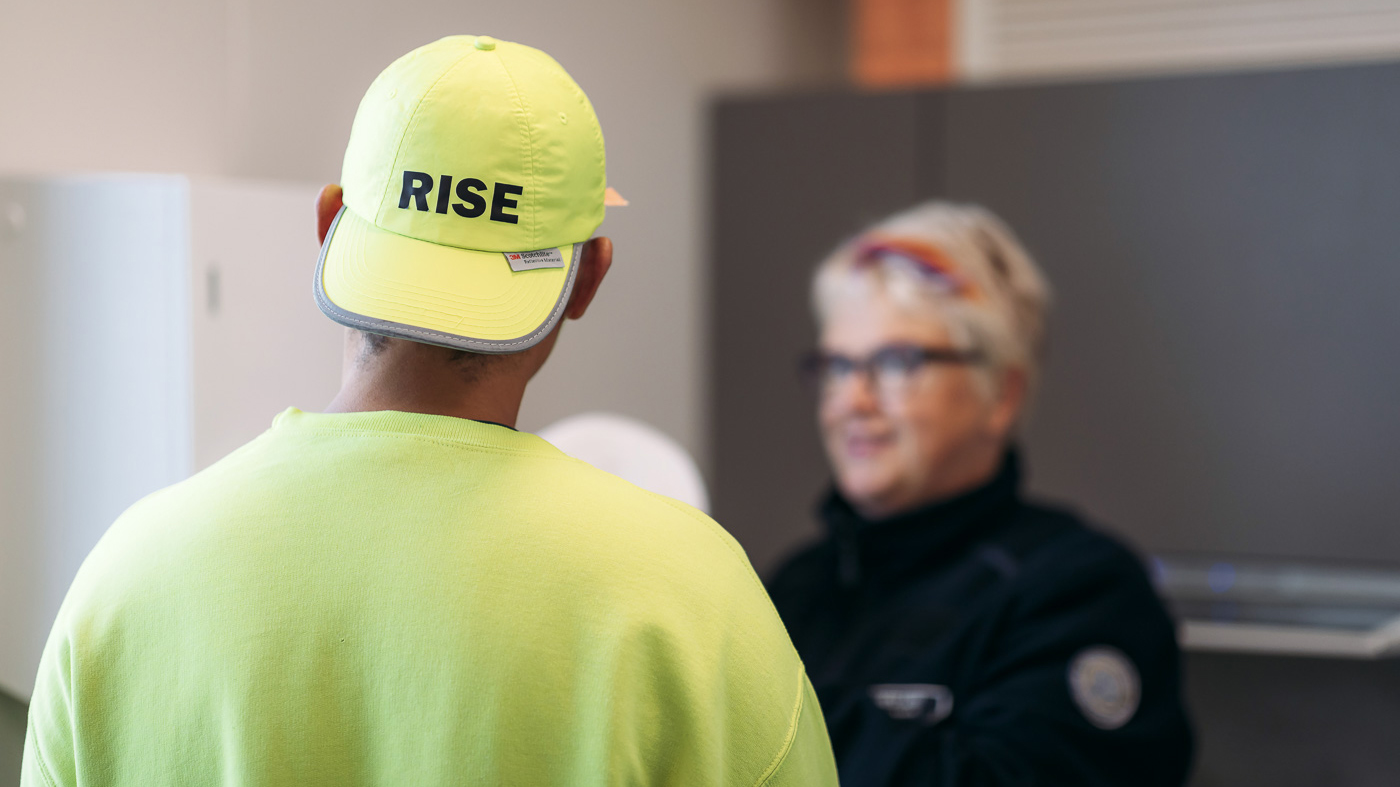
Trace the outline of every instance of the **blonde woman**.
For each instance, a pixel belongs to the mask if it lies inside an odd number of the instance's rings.
[[[896,215],[839,248],[818,268],[812,288],[821,344],[805,365],[820,395],[820,429],[836,484],[820,511],[829,535],[785,563],[769,588],[817,689],[845,785],[1044,785],[1173,787],[1186,781],[1192,750],[1191,733],[1180,697],[1179,656],[1172,624],[1135,556],[1069,513],[1023,500],[1015,437],[1035,385],[1050,291],[1042,274],[1002,221],[980,207],[935,202]]]

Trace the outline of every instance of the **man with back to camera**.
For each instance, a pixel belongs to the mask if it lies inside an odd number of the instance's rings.
[[[340,187],[326,187],[317,206],[322,248],[314,289],[321,310],[348,327],[343,387],[325,414],[284,411],[269,431],[200,474],[138,502],[116,522],[88,558],[68,594],[45,650],[30,711],[22,785],[593,785],[614,784],[835,785],[835,768],[818,704],[782,625],[738,545],[707,516],[570,459],[539,438],[513,430],[524,387],[548,357],[562,318],[582,318],[611,263],[611,242],[590,236],[603,219],[605,187],[603,138],[588,99],[556,62],[538,50],[486,37],[456,36],[427,45],[396,61],[371,84],[354,121]]]
[[[1024,501],[1014,434],[1034,382],[1049,292],[1042,275],[1006,226],[982,208],[933,202],[892,217],[839,248],[819,267],[812,286],[821,346],[805,365],[820,392],[820,429],[837,485],[820,510],[830,535],[783,565],[768,586],[821,699],[844,785],[1167,787],[1185,783],[1193,742],[1180,696],[1179,657],[1173,627],[1136,557],[1108,537],[1089,529],[1072,514]]]

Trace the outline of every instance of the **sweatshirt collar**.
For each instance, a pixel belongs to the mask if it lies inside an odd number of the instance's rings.
[[[273,431],[332,431],[411,435],[455,442],[488,449],[559,455],[558,450],[538,436],[525,432],[520,432],[504,425],[449,416],[415,413],[393,410],[347,413],[314,413],[290,408],[273,419]]]

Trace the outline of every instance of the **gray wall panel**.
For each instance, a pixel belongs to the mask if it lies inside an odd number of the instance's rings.
[[[1052,356],[1028,447],[1037,488],[1076,502],[1145,547],[1323,558],[1400,561],[1400,364],[1394,363],[1400,332],[1400,96],[1400,67],[1392,66],[969,91],[952,94],[948,133],[949,194],[986,204],[1007,218],[1045,266],[1060,296],[1051,327]]]

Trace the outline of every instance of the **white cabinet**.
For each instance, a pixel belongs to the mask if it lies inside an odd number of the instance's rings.
[[[85,556],[117,515],[142,496],[190,475],[265,430],[274,415],[289,406],[319,410],[333,396],[339,384],[342,331],[314,306],[311,283],[316,261],[314,187],[195,179],[176,176],[113,175],[53,178],[0,178],[0,688],[27,701],[44,641],[67,587]]]

